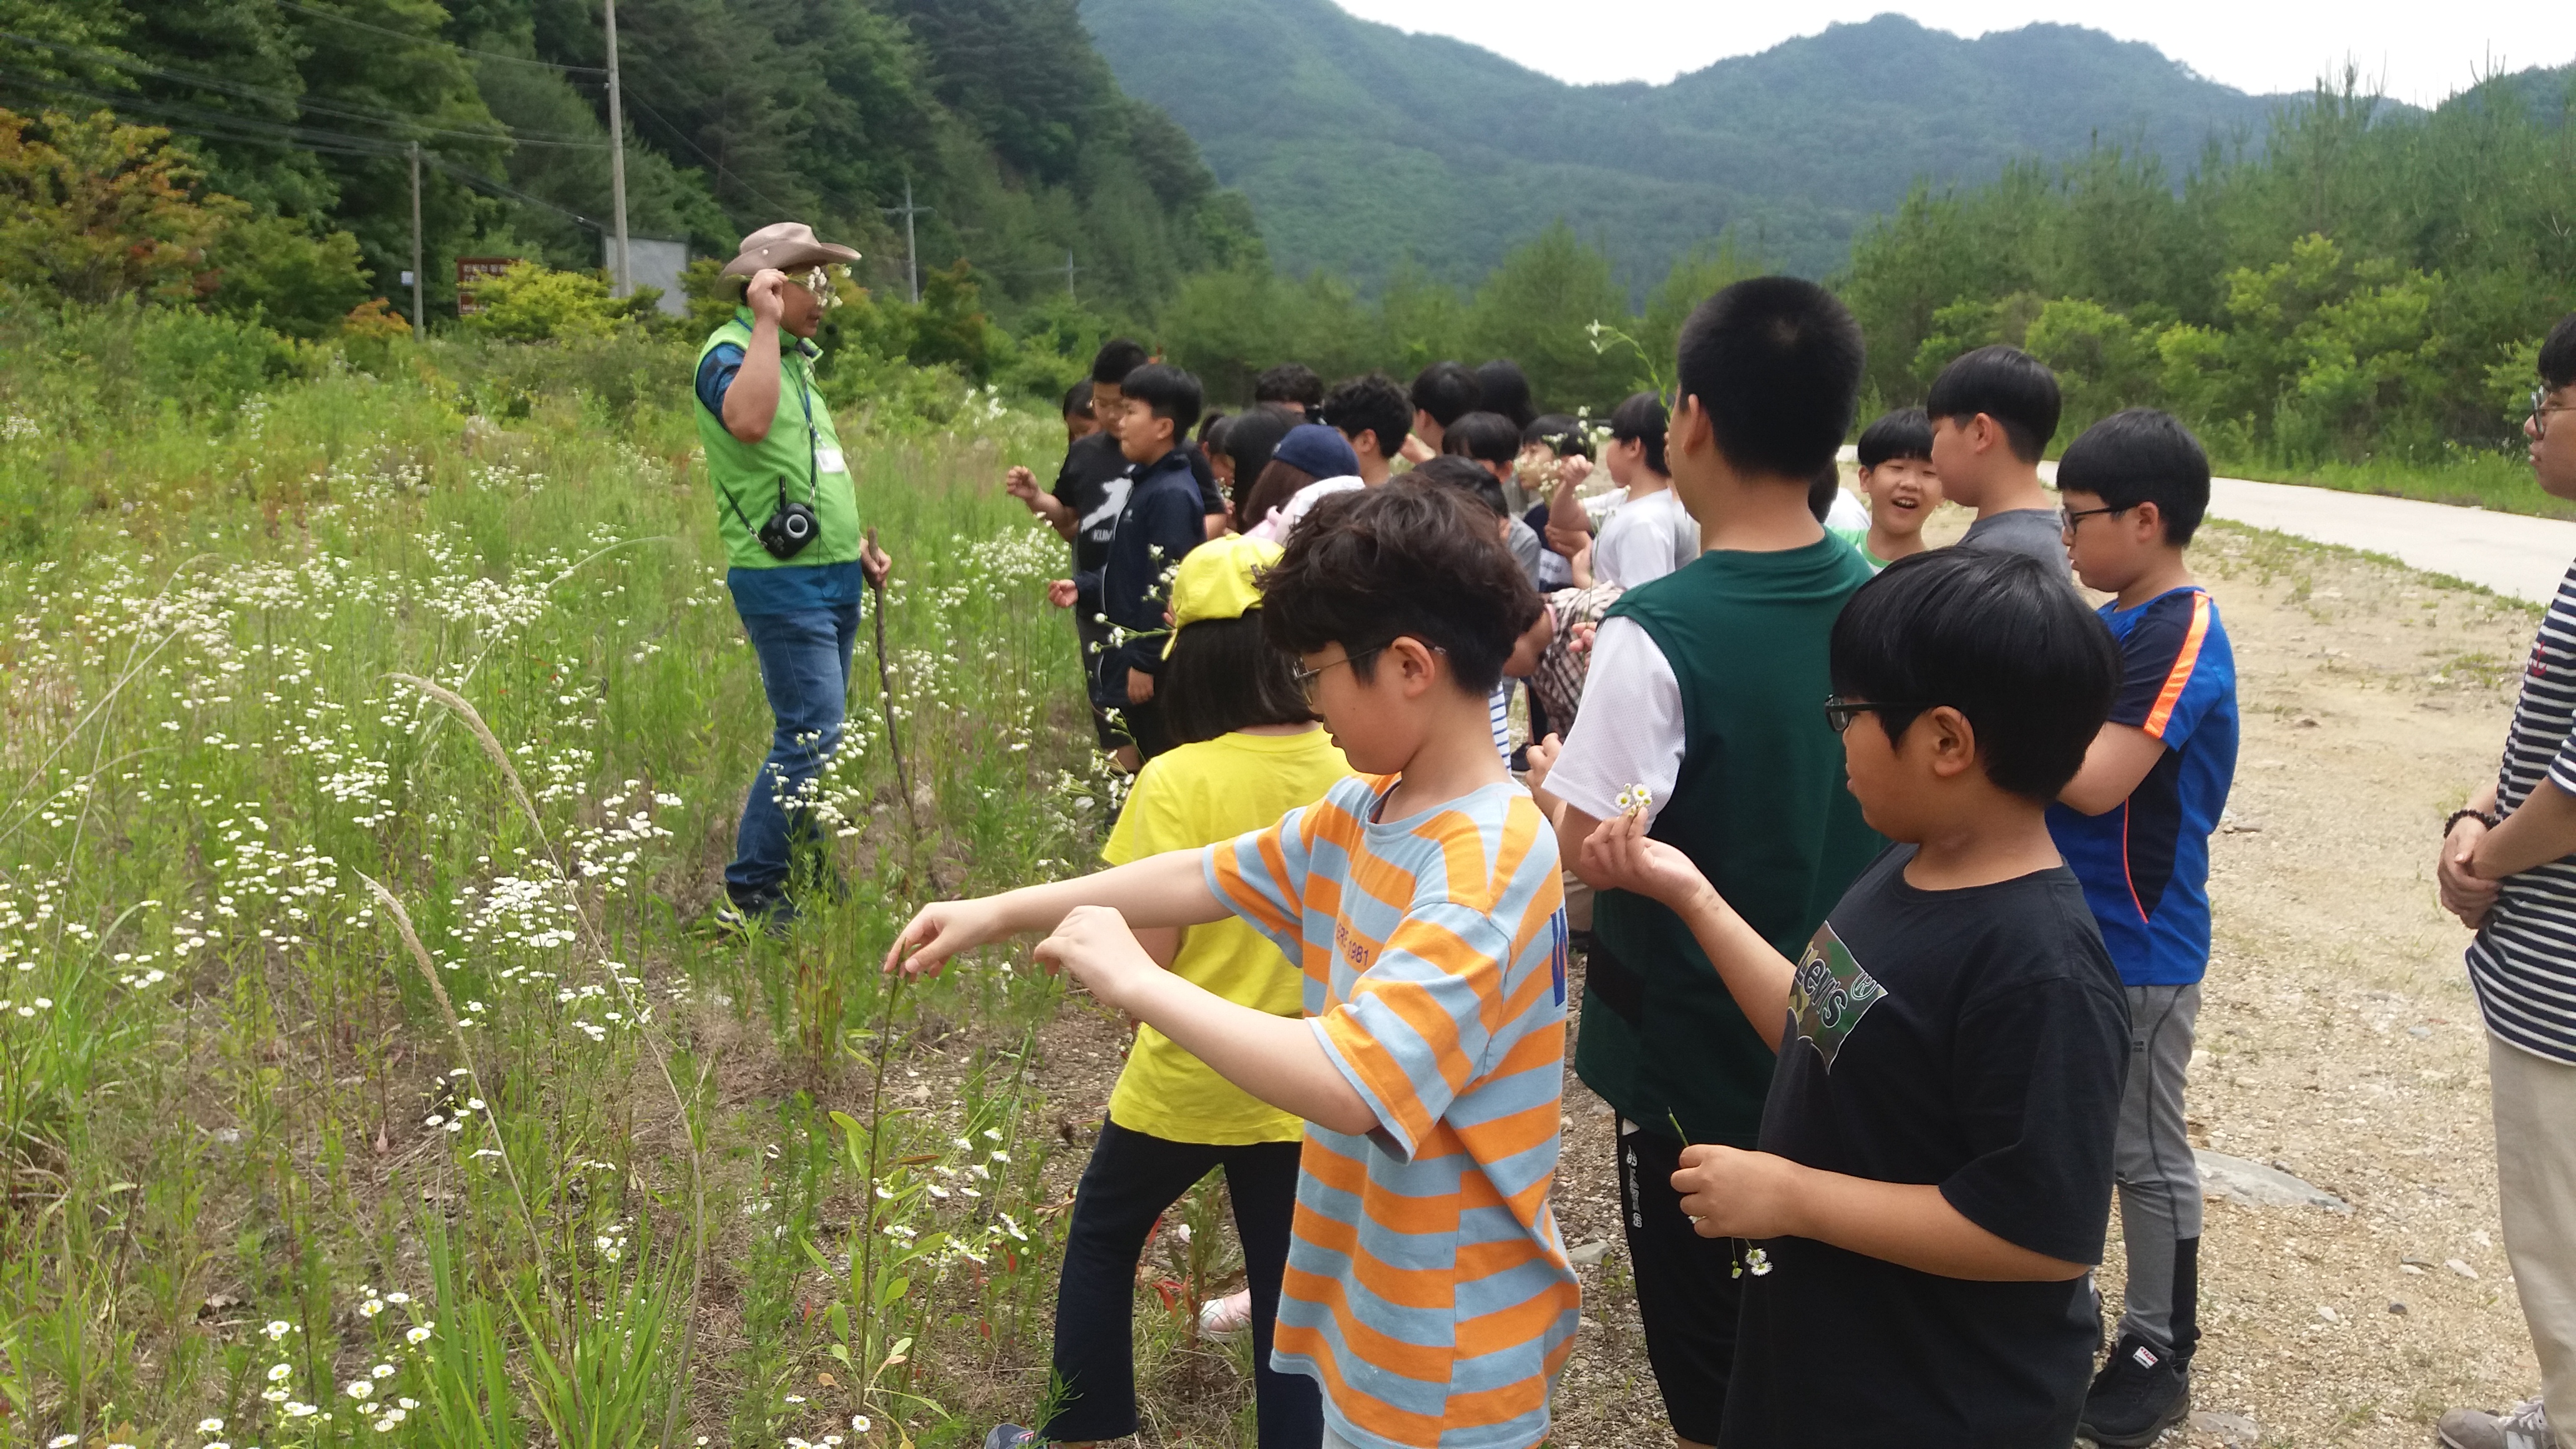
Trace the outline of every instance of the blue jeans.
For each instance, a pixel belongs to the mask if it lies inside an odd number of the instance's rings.
[[[791,847],[814,836],[813,816],[800,797],[842,740],[851,661],[861,619],[861,605],[857,601],[833,607],[739,616],[758,657],[764,689],[775,719],[772,746],[748,793],[738,829],[736,858],[724,871],[728,890],[737,896],[781,889],[789,876]]]

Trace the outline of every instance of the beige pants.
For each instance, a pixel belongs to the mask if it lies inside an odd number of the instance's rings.
[[[2541,1370],[2543,1396],[2552,1426],[2576,1426],[2576,1130],[2576,1067],[2539,1057],[2489,1036],[2489,1056],[2502,1229],[2515,1284]]]

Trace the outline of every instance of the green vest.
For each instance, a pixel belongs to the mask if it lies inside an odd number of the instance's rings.
[[[1686,741],[1679,779],[1649,833],[1686,853],[1731,905],[1782,954],[1795,961],[1847,886],[1884,846],[1846,787],[1842,750],[1821,709],[1829,693],[1828,636],[1845,602],[1872,574],[1854,550],[1830,536],[1809,547],[1779,553],[1707,552],[1682,570],[1626,593],[1605,617],[1631,619],[1652,638],[1679,682]],[[1580,1078],[1624,1117],[1668,1137],[1677,1121],[1688,1141],[1754,1148],[1775,1060],[1679,917],[1646,897],[1608,890],[1596,899],[1576,1063]]]
[[[714,504],[729,565],[743,570],[847,563],[860,558],[862,539],[853,485],[830,412],[815,386],[810,358],[782,331],[780,397],[773,423],[762,441],[748,444],[733,436],[700,399],[694,411],[715,497]],[[815,539],[791,559],[779,560],[761,546],[756,533],[780,505],[782,483],[787,498],[812,503],[820,527]],[[754,340],[749,308],[739,308],[735,317],[714,330],[698,352],[691,377],[716,347],[729,343],[749,354]]]

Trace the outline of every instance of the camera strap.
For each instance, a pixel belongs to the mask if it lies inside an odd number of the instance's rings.
[[[809,436],[809,507],[819,504],[819,432],[814,422],[811,404],[810,360],[804,357],[800,347],[798,352],[799,372],[799,396]],[[757,533],[734,496],[721,482],[710,478],[747,532]],[[779,505],[783,508],[788,500],[782,475],[777,481]],[[785,350],[782,344],[782,367]]]

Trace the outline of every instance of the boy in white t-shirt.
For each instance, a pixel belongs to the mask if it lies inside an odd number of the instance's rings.
[[[1700,555],[1700,530],[1673,490],[1665,459],[1666,409],[1658,394],[1641,391],[1626,399],[1611,415],[1611,441],[1602,449],[1603,465],[1623,491],[1591,543],[1588,563],[1577,557],[1576,587],[1605,583],[1631,589],[1682,568]],[[1566,486],[1550,504],[1550,534],[1582,526],[1583,508]]]

